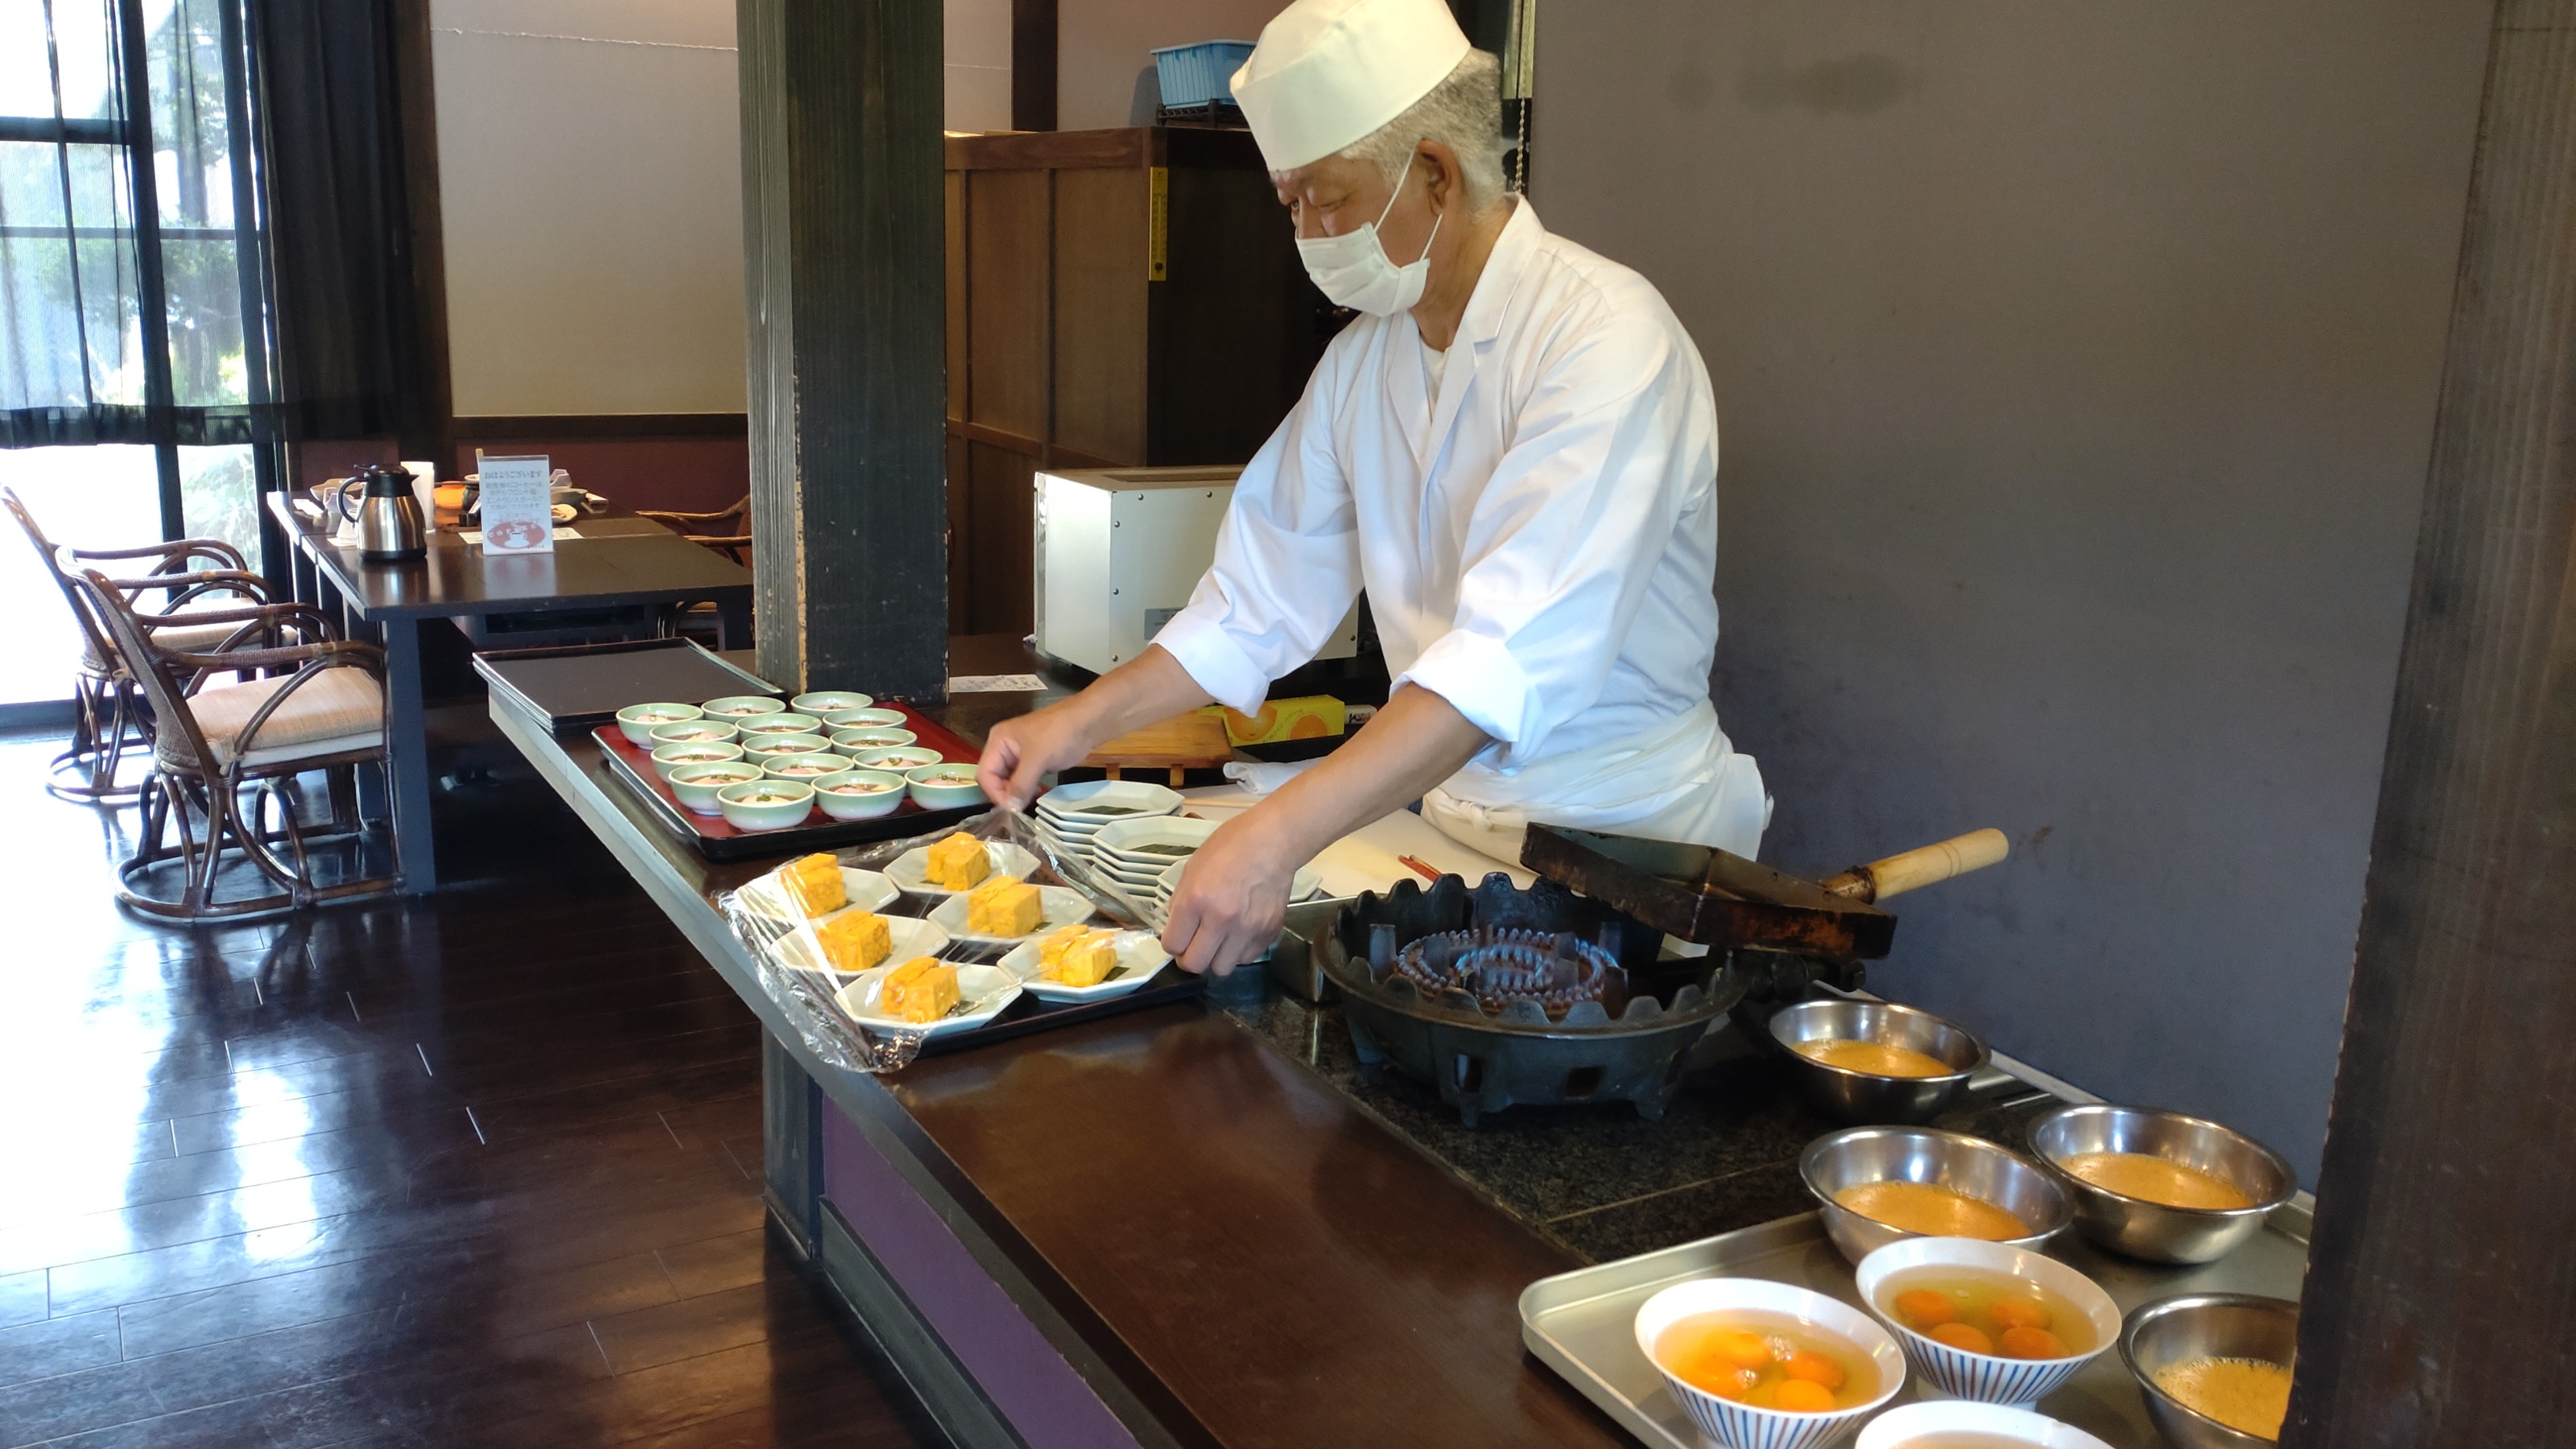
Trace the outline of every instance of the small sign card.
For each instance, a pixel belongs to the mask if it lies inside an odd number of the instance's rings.
[[[551,494],[551,469],[549,456],[483,456],[479,460],[479,501],[482,544],[487,553],[552,553],[555,539]]]

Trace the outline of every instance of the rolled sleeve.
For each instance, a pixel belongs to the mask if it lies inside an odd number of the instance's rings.
[[[1216,701],[1247,715],[1257,713],[1264,701],[1273,676],[1235,641],[1212,611],[1200,612],[1186,610],[1174,616],[1154,638],[1153,644],[1171,654],[1196,683]]]
[[[1510,648],[1500,641],[1461,629],[1439,637],[1396,681],[1397,687],[1409,682],[1437,694],[1491,738],[1507,743],[1517,742],[1531,734],[1535,689]]]

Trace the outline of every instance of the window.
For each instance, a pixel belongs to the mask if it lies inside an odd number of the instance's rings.
[[[187,535],[224,537],[259,561],[258,479],[274,475],[277,451],[257,420],[272,394],[242,0],[0,0],[0,483],[16,487],[58,542],[103,548]],[[0,646],[6,698],[64,697],[68,679],[69,619],[56,635],[22,631]],[[0,594],[17,603],[41,586],[24,619],[64,612],[28,550],[0,547]]]

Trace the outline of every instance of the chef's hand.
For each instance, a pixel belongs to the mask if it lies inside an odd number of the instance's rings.
[[[1041,792],[1043,775],[1079,764],[1101,743],[1158,720],[1210,703],[1211,699],[1170,653],[1151,645],[1140,656],[1105,674],[1075,696],[993,727],[979,761],[977,780],[989,800],[1014,810],[1026,810]]]
[[[1193,856],[1174,893],[1161,942],[1183,968],[1197,974],[1213,970],[1221,976],[1269,951],[1282,927],[1289,890],[1299,856],[1291,849],[1282,849],[1277,830],[1254,811],[1239,816],[1216,830]]]
[[[1016,810],[1026,810],[1043,789],[1043,776],[1079,763],[1089,754],[1094,742],[1079,713],[1059,704],[1000,723],[991,730],[978,764],[977,780],[989,800]]]

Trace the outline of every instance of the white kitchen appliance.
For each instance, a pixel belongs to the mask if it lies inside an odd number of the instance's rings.
[[[1034,476],[1035,645],[1041,653],[1101,673],[1136,657],[1169,619],[1185,605],[1210,562],[1240,466],[1039,471]],[[1356,604],[1318,652],[1318,658],[1352,658],[1357,648]]]

